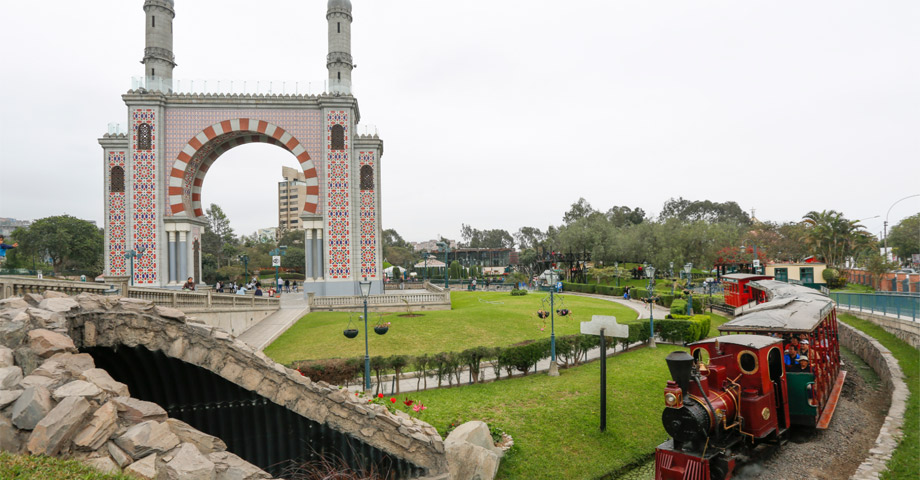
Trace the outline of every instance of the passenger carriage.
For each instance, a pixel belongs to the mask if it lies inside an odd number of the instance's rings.
[[[847,372],[840,370],[840,364],[836,312],[833,301],[821,293],[810,288],[773,280],[758,280],[747,283],[755,296],[763,295],[767,301],[751,308],[742,316],[720,326],[719,330],[724,334],[759,334],[782,338],[784,348],[794,335],[809,340],[811,372],[800,372],[787,368],[785,372],[789,401],[789,408],[792,424],[826,429],[831,419]]]

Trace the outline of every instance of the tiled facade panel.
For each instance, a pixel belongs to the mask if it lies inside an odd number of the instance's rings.
[[[134,284],[139,285],[157,285],[157,229],[158,225],[157,212],[157,151],[156,147],[158,131],[154,109],[137,108],[132,113],[132,168],[130,193],[132,197],[133,230],[131,240],[134,247],[144,247],[146,250],[143,256],[134,262]],[[145,123],[151,125],[151,149],[139,151],[138,126]]]
[[[327,157],[326,162],[327,184],[326,203],[327,237],[328,279],[348,279],[351,275],[350,212],[350,167],[349,163],[350,131],[348,114],[344,111],[331,110],[327,112],[326,125],[326,145]],[[345,135],[344,150],[333,150],[331,130],[335,124],[344,127]]]
[[[120,192],[110,191],[108,201],[109,205],[107,222],[109,239],[109,262],[108,269],[109,275],[118,276],[128,275],[126,267],[126,260],[124,256],[126,249],[127,236],[126,227],[126,193],[123,188]],[[126,156],[125,151],[110,151],[108,155],[108,168],[106,174],[106,182],[110,187],[112,183],[111,174],[113,168],[118,167],[124,170],[126,166],[125,162]]]
[[[360,167],[370,166],[375,173],[375,183],[372,190],[360,190],[360,203],[359,207],[360,225],[360,254],[361,276],[370,279],[376,279],[377,273],[377,227],[376,204],[376,177],[375,152],[361,151],[359,155]]]
[[[292,135],[304,148],[311,158],[321,158],[323,135],[322,111],[318,110],[286,109],[223,109],[169,108],[165,113],[166,136],[165,141],[165,172],[171,172],[178,156],[193,138],[212,125],[228,120],[248,118],[261,120],[276,125]],[[182,194],[185,202],[191,204],[196,193],[192,190],[192,186],[201,179],[194,179],[202,162],[208,155],[195,155],[194,162],[186,167]],[[169,196],[164,199],[167,215],[175,215],[169,204]],[[212,149],[216,146],[209,142],[200,148]],[[322,169],[322,162],[317,162],[316,169]],[[321,202],[317,213],[322,213]],[[322,172],[317,172],[322,179]]]

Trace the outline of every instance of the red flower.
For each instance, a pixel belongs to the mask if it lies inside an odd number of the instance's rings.
[[[392,397],[391,396],[391,400],[390,398],[391,403],[396,403],[396,399]]]
[[[406,398],[403,402],[407,407],[409,407],[415,402],[407,397]]]
[[[378,398],[384,398],[384,395],[382,393],[378,393]]]

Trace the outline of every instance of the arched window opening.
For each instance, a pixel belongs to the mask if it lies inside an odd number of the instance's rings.
[[[337,33],[341,33],[341,24],[339,21],[337,24]]]
[[[345,139],[344,128],[342,125],[336,124],[331,127],[331,149],[336,150],[345,150]]]
[[[124,175],[124,170],[121,166],[116,166],[111,169],[110,178],[110,193],[123,193],[125,188]]]
[[[143,123],[138,125],[137,132],[137,148],[140,150],[151,150],[151,125],[148,123]]]
[[[373,168],[369,165],[363,165],[360,170],[360,190],[374,190],[374,175]]]

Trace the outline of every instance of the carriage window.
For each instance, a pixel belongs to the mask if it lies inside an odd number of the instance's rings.
[[[137,148],[140,150],[151,150],[151,125],[148,123],[143,123],[137,126]]]
[[[369,165],[363,165],[360,170],[360,190],[374,190],[374,177],[373,168]]]
[[[756,373],[758,368],[756,355],[750,351],[745,351],[738,355],[738,363],[740,368],[743,373],[747,374],[751,374]]]
[[[693,356],[695,360],[698,364],[704,365],[708,365],[710,363],[710,359],[708,351],[704,348],[698,348],[693,351]]]
[[[345,150],[344,141],[344,126],[336,124],[331,127],[331,150]]]
[[[124,192],[124,170],[121,166],[116,166],[111,169],[110,186],[110,193]]]

